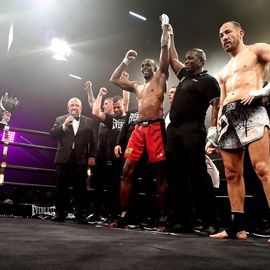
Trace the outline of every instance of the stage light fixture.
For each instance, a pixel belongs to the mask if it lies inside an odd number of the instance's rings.
[[[83,79],[79,76],[72,74],[68,74],[68,76],[69,76],[76,79],[80,80]]]
[[[129,14],[139,19],[146,21],[147,19],[143,16],[131,11],[129,11]]]
[[[9,53],[11,46],[13,42],[13,38],[14,30],[13,23],[10,24],[10,25],[8,37],[8,43],[7,54]]]
[[[52,38],[51,43],[51,45],[50,50],[54,53],[53,58],[54,59],[60,61],[67,61],[68,58],[71,52],[71,50],[67,42],[63,40],[61,40],[57,38]]]

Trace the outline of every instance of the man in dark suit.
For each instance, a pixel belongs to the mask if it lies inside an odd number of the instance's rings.
[[[56,216],[51,220],[56,221],[63,222],[67,215],[67,211],[69,200],[69,186],[73,187],[75,210],[75,216],[78,223],[86,223],[84,213],[85,211],[86,187],[87,167],[95,165],[96,137],[94,123],[91,118],[81,115],[82,109],[82,103],[78,98],[74,97],[69,100],[67,105],[68,113],[69,114],[57,117],[54,125],[50,131],[50,134],[52,138],[58,139],[58,147],[55,158],[57,175],[56,196]]]

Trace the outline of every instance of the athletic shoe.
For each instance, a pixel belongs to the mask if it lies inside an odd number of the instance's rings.
[[[263,224],[263,225],[254,229],[251,233],[253,236],[260,237],[270,237],[270,226],[267,224]]]
[[[220,229],[218,226],[199,226],[194,228],[194,232],[201,236],[207,236],[218,233]]]
[[[102,225],[106,220],[105,218],[100,215],[95,214],[97,213],[93,213],[89,215],[86,219],[87,220],[89,224],[93,225],[97,224],[98,225]]]

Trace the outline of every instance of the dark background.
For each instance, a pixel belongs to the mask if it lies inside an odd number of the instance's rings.
[[[0,94],[7,92],[20,100],[20,106],[13,114],[10,126],[45,131],[49,131],[54,122],[56,116],[66,113],[66,104],[70,97],[76,96],[83,100],[84,114],[89,115],[90,111],[87,103],[84,82],[92,79],[95,96],[101,86],[108,87],[111,96],[120,93],[118,88],[109,83],[109,79],[115,67],[119,64],[127,50],[132,49],[138,51],[138,59],[127,68],[132,80],[142,80],[139,67],[142,60],[147,57],[159,60],[161,28],[158,17],[163,13],[168,14],[174,29],[176,44],[180,59],[184,58],[185,53],[189,48],[198,47],[204,49],[207,55],[206,69],[215,77],[230,57],[225,54],[220,44],[218,34],[219,28],[223,22],[231,20],[239,21],[246,32],[245,43],[265,42],[270,43],[269,27],[270,23],[270,0],[221,0],[217,1],[207,0],[171,1],[146,0],[0,0]],[[54,168],[53,159],[53,153],[10,147],[8,155],[8,163],[29,166]],[[52,59],[52,53],[49,49],[50,43],[50,38],[54,36],[65,39],[71,46],[72,51],[68,61],[64,62],[59,62]],[[28,142],[56,146],[56,142],[43,137],[17,133],[15,141]],[[29,182],[29,173],[7,171],[6,180],[11,181],[18,181]],[[40,176],[35,174],[32,178],[31,182],[53,184],[55,179],[51,176]],[[14,40],[9,52],[7,54],[8,34],[11,21],[14,27]],[[146,17],[148,21],[142,21],[129,15],[129,10],[138,13]],[[172,71],[168,85],[178,84]],[[77,80],[68,76],[69,72],[81,76],[83,80]],[[135,103],[135,98],[131,97],[131,106]]]

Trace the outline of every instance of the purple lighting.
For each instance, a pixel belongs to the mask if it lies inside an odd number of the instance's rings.
[[[16,132],[14,131],[8,131],[8,138],[9,142],[14,142],[15,138],[15,136]],[[4,141],[4,133],[3,131],[2,137],[2,141]]]

